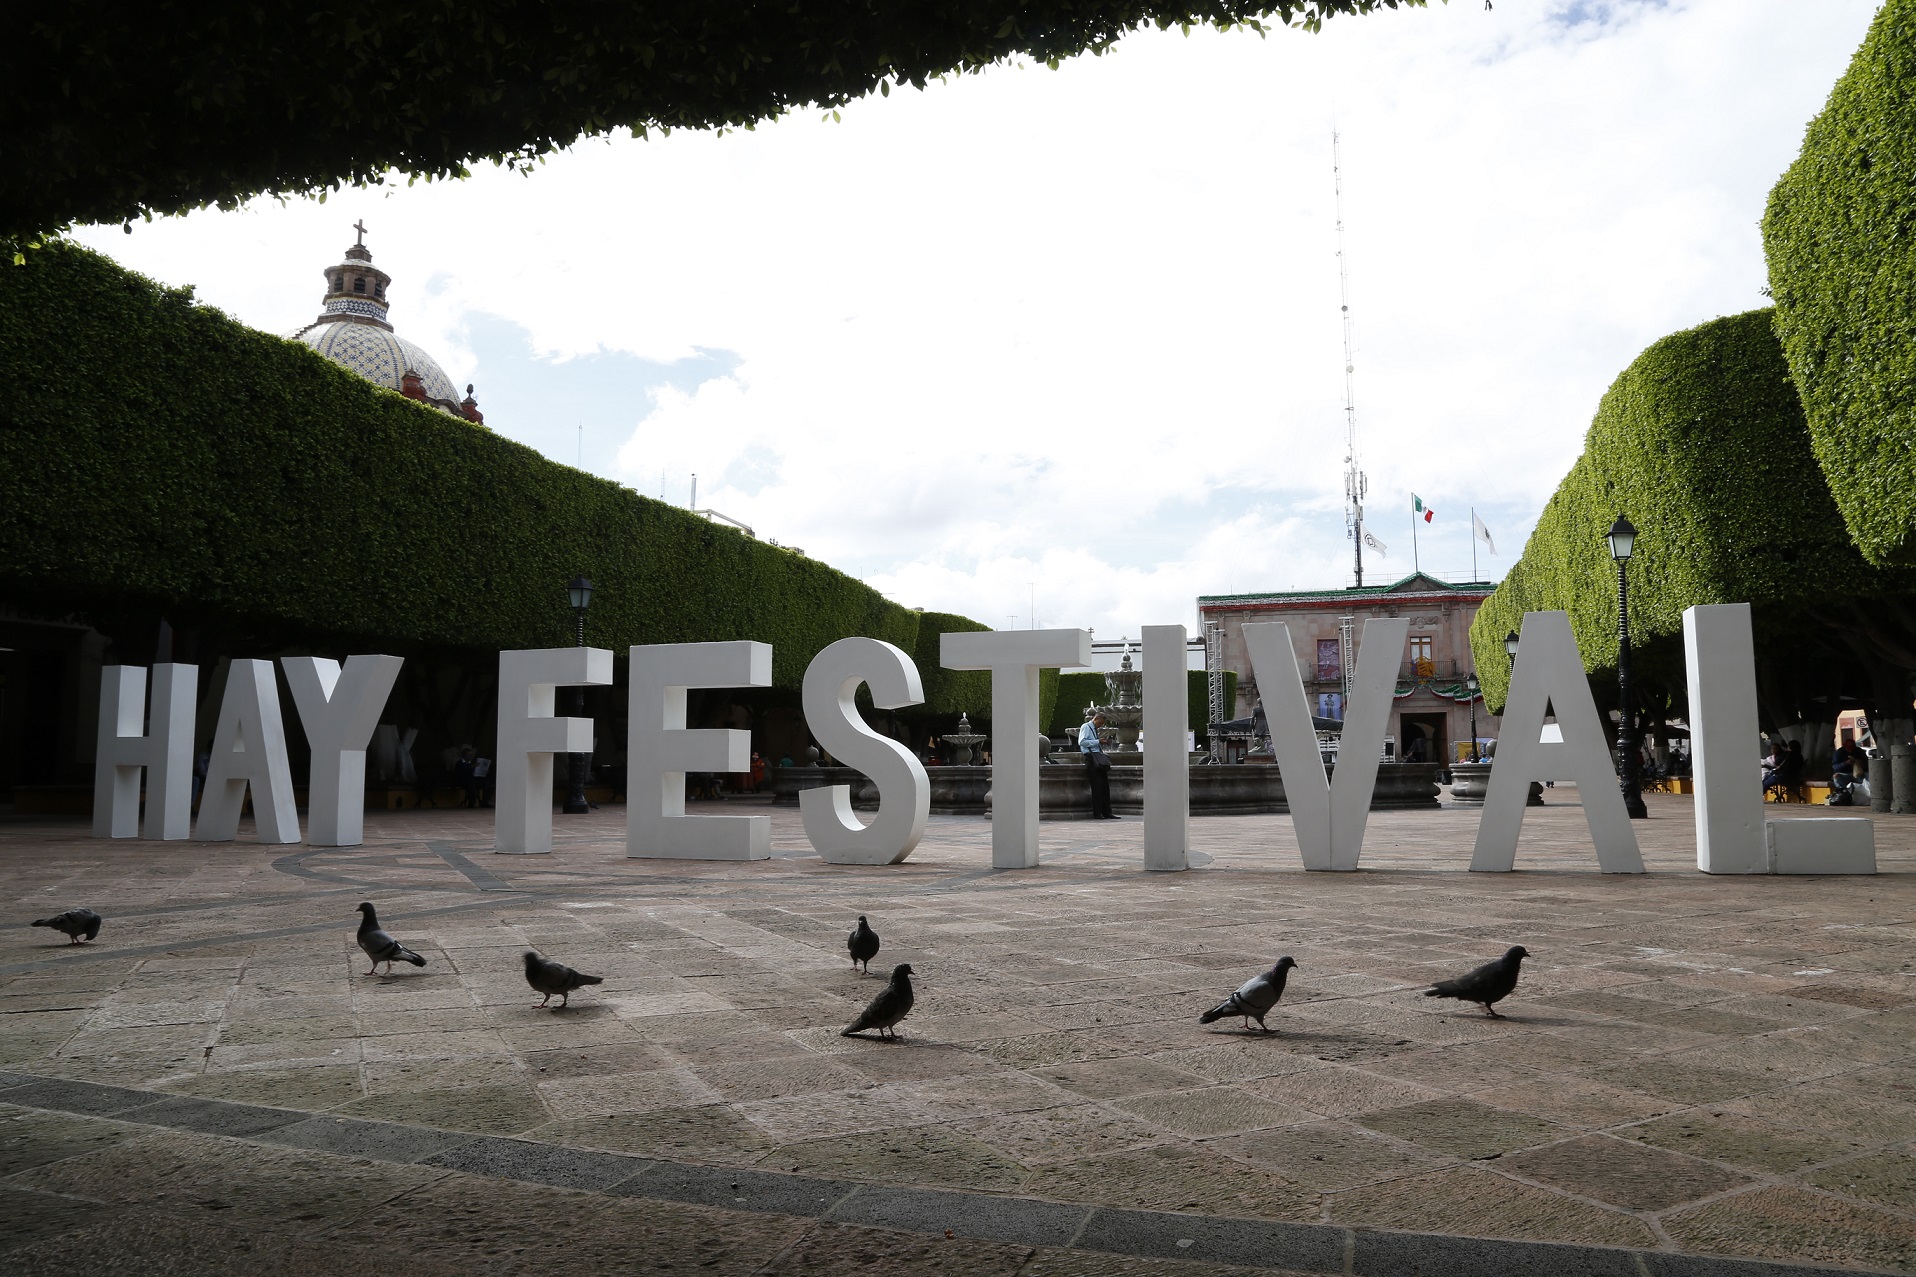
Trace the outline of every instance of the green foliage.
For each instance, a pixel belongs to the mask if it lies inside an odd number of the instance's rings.
[[[1470,639],[1488,704],[1502,706],[1510,666],[1502,641],[1528,611],[1567,610],[1588,670],[1614,668],[1617,656],[1616,569],[1604,536],[1618,514],[1626,514],[1639,530],[1629,569],[1632,644],[1680,640],[1683,609],[1695,605],[1745,601],[1754,605],[1758,634],[1791,624],[1821,600],[1868,597],[1909,590],[1911,575],[1872,569],[1851,544],[1811,451],[1807,426],[1766,309],[1720,319],[1660,340],[1643,352],[1614,382],[1600,403],[1582,454],[1550,500],[1520,559],[1474,618]]]
[[[1888,0],[1822,112],[1808,127],[1800,155],[1772,190],[1762,225],[1779,335],[1804,402],[1816,455],[1856,545],[1874,564],[1916,563],[1916,261],[1916,0]]]
[[[919,671],[925,694],[924,704],[907,712],[932,716],[957,716],[960,712],[988,720],[991,711],[990,676],[989,671],[965,671],[945,670],[940,663],[940,640],[943,633],[985,631],[992,627],[952,614],[926,612],[920,614],[918,639],[912,655]]]
[[[1059,677],[1057,700],[1052,712],[1042,720],[1048,724],[1047,733],[1054,737],[1075,737],[1084,720],[1085,707],[1103,701],[1108,695],[1103,672],[1062,672]],[[1208,676],[1204,671],[1188,671],[1188,727],[1201,739],[1206,738],[1209,700]],[[1225,694],[1227,706],[1234,704],[1237,678],[1236,671],[1225,671]]]
[[[1039,3],[894,4],[865,0],[748,5],[692,0],[561,5],[522,0],[384,2],[341,0],[323,7],[240,5],[207,0],[191,5],[42,5],[10,16],[0,58],[0,241],[22,241],[80,222],[113,222],[216,204],[228,208],[256,195],[297,195],[380,181],[389,170],[416,178],[464,176],[471,164],[493,160],[522,169],[577,141],[619,130],[745,127],[809,105],[829,109],[879,90],[982,69],[1021,55],[1052,65],[1145,26],[1261,26],[1264,18],[1315,29],[1327,15],[1422,4],[1419,0],[1051,0]]]
[[[142,615],[242,632],[253,646],[323,638],[405,651],[422,647],[527,648],[573,641],[564,583],[581,572],[595,582],[586,635],[595,646],[750,638],[775,644],[775,682],[794,688],[812,654],[839,637],[868,634],[917,652],[942,628],[984,628],[957,616],[918,616],[832,568],[557,463],[483,429],[374,386],[296,343],[256,332],[75,246],[55,245],[29,252],[26,266],[0,270],[0,599],[41,615],[81,614],[113,633],[115,618]],[[949,701],[963,698],[934,676]]]

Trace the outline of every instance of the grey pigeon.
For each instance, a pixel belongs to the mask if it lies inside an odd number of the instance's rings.
[[[420,968],[427,964],[424,958],[406,948],[380,927],[374,906],[369,902],[363,902],[356,907],[363,917],[357,933],[358,946],[368,955],[372,965],[367,974],[375,974],[379,963],[384,962],[390,975],[392,961],[402,960]]]
[[[869,927],[866,916],[859,914],[856,928],[848,935],[847,948],[854,966],[863,965],[865,973],[869,975],[869,960],[879,952],[880,942],[878,934]]]
[[[914,993],[909,977],[914,973],[910,964],[899,964],[893,968],[887,987],[876,996],[854,1022],[842,1031],[841,1036],[853,1036],[872,1029],[878,1030],[881,1036],[897,1037],[894,1028],[912,1009],[914,1002]]]
[[[1457,978],[1439,982],[1426,992],[1424,996],[1450,998],[1479,1003],[1490,1018],[1502,1018],[1492,1008],[1493,1004],[1509,996],[1516,986],[1522,960],[1530,955],[1523,946],[1512,946],[1501,958],[1485,964]]]
[[[101,916],[89,908],[81,907],[72,909],[50,917],[33,921],[31,926],[51,928],[68,935],[72,944],[82,943],[82,935],[85,941],[92,941],[99,933],[102,923]]]
[[[1244,1029],[1248,1031],[1249,1020],[1254,1017],[1266,1032],[1273,1031],[1264,1023],[1264,1017],[1279,1001],[1284,990],[1289,970],[1298,965],[1291,956],[1285,955],[1269,971],[1258,974],[1238,988],[1223,1002],[1200,1016],[1200,1023],[1207,1024],[1233,1014],[1244,1017]]]
[[[558,962],[543,958],[536,951],[528,950],[523,954],[526,978],[531,988],[546,995],[538,1006],[545,1007],[554,994],[562,996],[562,1009],[569,1005],[569,992],[586,985],[598,985],[603,983],[603,977],[587,975]]]

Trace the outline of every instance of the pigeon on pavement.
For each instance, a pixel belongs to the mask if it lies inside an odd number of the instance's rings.
[[[587,975],[558,962],[544,958],[534,951],[528,950],[523,954],[526,978],[532,989],[546,995],[538,1007],[545,1007],[554,994],[562,996],[561,1010],[569,1004],[569,992],[582,986],[603,984],[603,977]]]
[[[69,936],[71,945],[81,943],[83,935],[85,941],[92,941],[99,933],[102,923],[101,916],[89,908],[81,907],[72,909],[50,917],[33,921],[31,925],[35,927],[45,927],[57,930]]]
[[[1283,993],[1289,970],[1298,965],[1291,956],[1285,955],[1269,971],[1258,974],[1238,988],[1223,1002],[1200,1016],[1200,1023],[1207,1024],[1233,1014],[1244,1017],[1244,1029],[1248,1032],[1249,1020],[1254,1017],[1265,1032],[1273,1032],[1264,1022],[1265,1015],[1277,1004]]]
[[[367,974],[375,974],[379,963],[384,962],[390,975],[392,961],[402,960],[420,968],[427,964],[424,958],[406,948],[380,927],[374,906],[369,902],[363,902],[356,907],[363,917],[357,933],[357,943],[373,963]]]
[[[869,975],[869,960],[878,953],[880,946],[879,935],[869,927],[866,916],[859,914],[856,928],[848,935],[847,948],[854,966],[863,965],[865,973]]]
[[[1504,1018],[1492,1010],[1493,1004],[1509,996],[1516,986],[1522,960],[1530,956],[1523,946],[1512,946],[1501,958],[1485,964],[1457,978],[1439,982],[1426,992],[1424,996],[1450,998],[1479,1003],[1490,1018]]]
[[[853,1036],[872,1029],[878,1030],[882,1039],[888,1034],[895,1040],[897,1036],[893,1027],[913,1009],[914,995],[910,979],[914,969],[908,964],[900,964],[894,967],[887,987],[876,996],[854,1022],[842,1031],[841,1036]]]

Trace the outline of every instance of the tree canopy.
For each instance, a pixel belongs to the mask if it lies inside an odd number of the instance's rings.
[[[219,0],[159,0],[143,5],[72,0],[15,14],[0,52],[0,239],[22,243],[77,223],[112,222],[377,182],[392,170],[416,178],[457,176],[485,160],[521,168],[580,139],[619,130],[746,128],[797,108],[830,108],[899,85],[970,72],[1022,55],[1054,65],[1146,26],[1264,27],[1267,21],[1315,30],[1327,16],[1422,5],[1424,0],[960,0],[925,5],[863,0],[714,3],[709,0],[337,0],[274,6]]]
[[[1888,0],[1820,115],[1809,125],[1799,157],[1773,188],[1762,225],[1778,332],[1804,402],[1816,455],[1855,543],[1873,563],[1916,564],[1916,342],[1912,342],[1912,297],[1916,295],[1916,0]]]
[[[1654,342],[1622,372],[1601,400],[1581,455],[1546,506],[1522,556],[1476,616],[1470,638],[1488,703],[1501,706],[1510,669],[1502,641],[1528,611],[1566,609],[1589,670],[1614,670],[1617,659],[1616,570],[1604,534],[1620,513],[1640,529],[1629,568],[1631,634],[1641,649],[1638,673],[1680,699],[1682,611],[1692,605],[1747,601],[1754,609],[1763,700],[1770,718],[1834,718],[1831,697],[1847,697],[1886,711],[1907,702],[1901,671],[1916,667],[1916,572],[1872,567],[1849,540],[1827,483],[1812,456],[1809,429],[1767,308],[1713,321]]]

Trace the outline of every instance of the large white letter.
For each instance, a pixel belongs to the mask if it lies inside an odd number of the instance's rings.
[[[508,854],[543,854],[552,851],[553,753],[589,753],[593,747],[593,720],[554,716],[557,686],[604,686],[613,683],[612,654],[607,649],[571,647],[500,652],[495,833],[495,851]]]
[[[139,667],[115,666],[104,667],[99,709],[92,832],[97,837],[131,838],[140,834],[140,800],[142,769],[147,773],[147,801],[144,834],[148,839],[173,840],[189,838],[197,665],[164,663],[153,666],[152,732],[143,735],[147,670]]]
[[[1695,798],[1694,805],[1698,869],[1708,873],[1764,873],[1769,869],[1760,770],[1756,761],[1760,734],[1755,684],[1753,636],[1749,604],[1694,606],[1683,612]]]
[[[1512,871],[1531,780],[1574,780],[1603,873],[1642,873],[1644,867],[1619,787],[1616,771],[1565,611],[1525,613],[1471,867],[1473,871]],[[1554,708],[1563,740],[1545,743],[1541,740],[1546,707]]]
[[[1039,855],[1038,723],[1040,667],[1081,668],[1091,664],[1091,633],[1083,629],[951,632],[941,634],[941,663],[945,668],[967,670],[990,669],[992,676],[992,839],[994,868],[1036,867]]]
[[[348,658],[343,675],[339,663],[320,657],[283,657],[280,662],[311,749],[308,807],[308,843],[317,846],[353,846],[362,843],[366,752],[384,706],[403,665],[403,658],[383,655],[355,655]]]
[[[270,660],[239,659],[231,661],[205,779],[195,836],[203,841],[229,841],[235,838],[247,789],[251,787],[257,840],[263,843],[297,843],[300,838],[277,684]]]
[[[1185,744],[1189,724],[1186,629],[1181,625],[1142,627],[1143,692],[1142,725],[1143,734],[1144,854],[1146,870],[1180,871],[1188,868],[1190,760]]]
[[[687,689],[717,687],[769,687],[772,681],[772,646],[758,641],[632,646],[628,733],[628,857],[730,860],[764,859],[770,855],[770,818],[766,816],[685,816],[685,775],[686,771],[743,772],[750,771],[750,732],[734,729],[686,729]]]
[[[801,814],[807,838],[828,863],[877,865],[903,862],[922,838],[927,822],[931,788],[921,762],[898,741],[877,734],[862,720],[854,700],[860,683],[871,686],[873,705],[882,710],[923,703],[921,675],[907,654],[892,644],[866,637],[850,637],[835,642],[822,649],[809,665],[802,686],[802,705],[810,733],[834,759],[867,775],[879,792],[880,806],[869,825],[861,825],[852,811],[849,785],[824,786],[799,792]]]
[[[1272,740],[1305,869],[1351,871],[1358,868],[1399,666],[1407,641],[1409,618],[1369,618],[1363,628],[1334,771],[1327,779],[1288,627],[1283,622],[1245,625],[1243,632],[1272,734]]]

